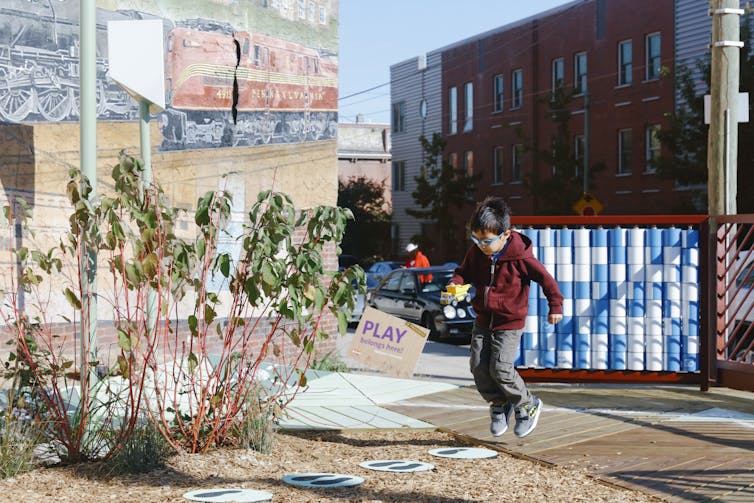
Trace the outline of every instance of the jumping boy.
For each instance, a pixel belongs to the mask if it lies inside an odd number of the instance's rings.
[[[478,392],[490,405],[491,422],[490,429],[493,436],[499,436],[507,431],[510,413],[514,410],[516,421],[514,432],[518,437],[524,437],[533,431],[537,424],[543,404],[541,400],[530,392],[515,367],[522,331],[528,311],[529,290],[531,281],[538,283],[542,288],[549,305],[548,323],[555,324],[562,320],[562,295],[555,280],[533,255],[531,241],[528,237],[510,229],[510,211],[505,201],[498,197],[488,197],[476,206],[469,222],[471,239],[475,244],[468,251],[449,284],[472,283],[477,291],[471,303],[477,315],[473,326],[470,355],[470,366]]]

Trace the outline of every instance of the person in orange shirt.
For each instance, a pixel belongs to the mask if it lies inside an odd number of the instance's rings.
[[[406,251],[408,255],[408,259],[405,264],[405,268],[417,268],[430,267],[430,263],[427,257],[419,250],[419,246],[414,243],[409,243],[406,247]],[[432,275],[426,274],[424,275],[419,275],[419,278],[422,283],[426,283],[432,281]]]

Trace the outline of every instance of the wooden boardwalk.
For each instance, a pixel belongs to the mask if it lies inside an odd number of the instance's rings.
[[[520,440],[510,431],[497,439],[489,435],[488,409],[473,387],[462,387],[381,405],[398,413],[424,421],[493,448],[546,463],[585,469],[600,479],[646,493],[668,502],[714,501],[735,502],[754,502],[754,394],[720,388],[704,393],[693,387],[678,386],[573,385],[532,385],[531,389],[543,400],[545,407],[537,428],[530,436]]]

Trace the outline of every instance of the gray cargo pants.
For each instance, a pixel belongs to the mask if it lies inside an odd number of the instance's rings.
[[[515,368],[515,361],[518,355],[522,330],[501,330],[495,331],[474,325],[470,348],[470,369],[473,375],[478,392],[487,401],[493,404],[501,404],[510,403],[514,409],[518,409],[532,400],[532,396],[519,374]]]

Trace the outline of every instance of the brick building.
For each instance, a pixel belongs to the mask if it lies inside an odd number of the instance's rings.
[[[549,150],[558,125],[550,119],[553,94],[558,85],[573,96],[568,104],[569,147],[583,179],[585,163],[595,177],[583,185],[602,204],[602,214],[683,213],[695,211],[689,205],[689,191],[657,176],[648,161],[662,152],[655,131],[668,126],[667,117],[678,105],[673,75],[679,59],[688,64],[705,57],[711,29],[706,2],[634,0],[579,0],[430,52],[424,60],[432,63],[422,66],[411,60],[391,66],[391,98],[393,109],[393,165],[408,181],[419,175],[423,157],[417,136],[440,132],[446,141],[445,158],[460,168],[481,176],[473,200],[489,195],[506,196],[515,215],[542,214],[543,203],[529,195],[523,181],[534,175],[546,180],[558,167],[534,153]],[[413,206],[411,184],[399,185],[393,184],[394,225],[402,245],[415,234],[429,232],[425,225],[408,216],[404,210]],[[459,214],[458,225],[463,225],[472,207],[471,200]],[[430,116],[417,113],[422,103],[434,102]]]

